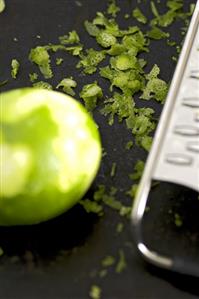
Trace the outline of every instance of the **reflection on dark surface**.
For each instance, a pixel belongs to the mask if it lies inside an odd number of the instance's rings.
[[[157,253],[162,256],[171,258],[174,264],[172,269],[175,271],[181,273],[199,277],[199,223],[198,219],[199,211],[199,206],[198,193],[195,191],[185,187],[170,183],[160,182],[156,182],[156,187],[151,189],[148,199],[147,208],[143,220],[143,241],[149,249]],[[171,274],[170,278],[176,278],[175,274]],[[181,280],[186,279],[182,275]],[[192,281],[191,276],[188,281]]]
[[[196,263],[199,265],[199,257],[198,253],[199,243],[199,223],[198,219],[199,211],[199,206],[198,193],[195,191],[179,185],[168,183],[164,183],[162,182],[152,189],[149,196],[148,205],[148,210],[145,214],[143,224],[144,232],[144,239],[148,247],[164,255],[176,258],[180,258],[183,260]]]
[[[36,252],[38,257],[47,260],[59,253],[60,250],[70,250],[77,246],[84,244],[88,235],[92,233],[93,226],[96,220],[96,216],[92,215],[88,215],[79,204],[72,209],[64,214],[54,219],[47,222],[36,225],[29,226],[13,227],[0,227],[0,239],[1,245],[4,250],[5,254],[9,256],[22,255],[29,249],[32,253]]]
[[[195,277],[191,276],[184,275],[175,273],[170,271],[164,270],[159,269],[154,267],[150,265],[148,265],[147,268],[150,273],[167,281],[175,287],[188,293],[193,293],[191,294],[199,296],[199,286],[198,288],[199,279]]]

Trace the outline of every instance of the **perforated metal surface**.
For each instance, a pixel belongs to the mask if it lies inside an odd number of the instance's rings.
[[[172,115],[170,117],[168,125],[166,129],[163,143],[161,147],[155,168],[153,178],[165,181],[178,183],[194,189],[194,190],[199,191],[199,124],[197,120],[199,111],[199,38],[199,26],[197,21],[197,29],[193,41],[190,40],[190,44],[191,50],[189,54],[184,73],[181,80],[173,107]]]

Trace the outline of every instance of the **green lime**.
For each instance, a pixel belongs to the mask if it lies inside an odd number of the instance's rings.
[[[6,226],[35,224],[55,217],[66,211],[78,202],[89,188],[98,171],[101,159],[101,142],[97,126],[89,114],[82,105],[69,96],[57,92],[33,88],[25,88],[2,93],[0,96],[0,105],[1,109],[0,118],[1,125],[0,134],[0,149],[1,153],[0,176],[0,225]]]

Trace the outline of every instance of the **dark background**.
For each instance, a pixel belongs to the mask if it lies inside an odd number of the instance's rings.
[[[154,299],[174,298],[184,299],[199,298],[199,289],[196,279],[179,276],[175,274],[155,269],[141,261],[134,244],[129,220],[122,218],[114,211],[106,209],[105,216],[101,218],[87,213],[78,205],[69,212],[51,221],[36,226],[15,228],[0,228],[0,245],[3,249],[5,254],[0,258],[0,298],[5,299],[51,298],[56,299],[82,299],[87,298],[91,285],[96,284],[102,288],[102,298],[111,299],[135,299],[139,298]],[[18,87],[31,86],[28,77],[29,72],[38,71],[27,59],[30,49],[38,45],[57,42],[58,37],[74,29],[79,33],[83,44],[87,47],[94,47],[95,43],[85,32],[83,25],[84,19],[92,19],[97,11],[102,11],[106,9],[107,1],[89,0],[83,0],[80,8],[75,1],[65,0],[6,0],[6,11],[0,15],[0,82],[9,78],[9,83],[1,89],[6,90]],[[129,151],[125,151],[125,145],[132,137],[131,133],[126,129],[125,124],[116,123],[110,128],[105,118],[96,112],[94,116],[100,128],[103,145],[107,154],[103,161],[99,174],[87,195],[91,198],[99,183],[118,187],[118,198],[125,203],[129,203],[129,199],[124,195],[132,183],[127,175],[132,171],[137,159],[146,159],[147,154],[142,149],[135,147]],[[76,59],[65,53],[58,53],[53,57],[64,57],[64,63],[60,66],[54,68],[54,77],[49,82],[55,86],[61,79],[72,74],[78,83],[78,92],[84,84],[93,82],[95,77],[103,88],[104,94],[108,96],[108,85],[106,81],[99,78],[95,75],[91,78],[85,77],[75,69]],[[175,49],[166,46],[165,42],[160,41],[151,44],[151,52],[147,54],[148,68],[149,71],[155,62],[160,66],[162,78],[171,81],[175,65],[170,57],[176,53]],[[106,255],[114,255],[118,260],[118,253],[121,248],[125,252],[127,267],[121,274],[116,273],[114,267],[110,268],[105,278],[100,278],[97,272],[102,269],[101,262]],[[13,58],[19,59],[21,65],[20,72],[17,80],[10,79],[10,63]],[[120,0],[119,3],[122,8],[122,14],[131,12],[137,1]],[[183,23],[177,22],[170,30],[174,40],[179,42],[183,39],[179,31]],[[124,27],[137,23],[131,19],[125,21],[119,16],[118,21]],[[117,162],[117,172],[114,178],[110,177],[111,166],[113,162]],[[116,229],[117,222],[123,222],[125,226],[124,232],[117,234]],[[151,100],[147,105],[154,107],[159,115],[162,107]],[[151,15],[148,3],[143,3],[142,6],[147,16]],[[185,8],[192,2],[185,1]],[[162,1],[162,10],[164,5],[166,1]],[[146,103],[138,103],[138,105],[146,105]],[[148,231],[152,236],[154,231]],[[36,35],[42,36],[39,40]]]

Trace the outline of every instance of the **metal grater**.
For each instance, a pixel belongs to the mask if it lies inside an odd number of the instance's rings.
[[[139,188],[132,213],[132,221],[134,233],[138,248],[144,258],[154,264],[168,269],[172,269],[174,261],[170,258],[152,251],[146,246],[142,238],[142,231],[141,226],[153,180],[154,181],[174,183],[178,186],[184,186],[199,193],[199,1],[197,1],[196,7],[189,28],[172,82],[162,114],[155,136],[151,151],[148,158],[145,169]]]
[[[167,120],[164,134],[164,138],[160,147],[160,151],[156,157],[156,164],[154,167],[153,178],[165,181],[168,181],[181,184],[194,189],[199,192],[199,33],[198,18],[197,21],[197,28],[194,28],[196,32],[193,32],[195,35],[192,43],[191,39],[189,47],[191,47],[186,65],[179,85],[175,86],[177,93],[170,93],[168,100],[170,108],[166,107],[169,111],[172,106],[172,111]],[[185,49],[187,52],[187,47]]]

